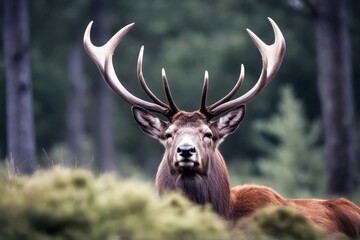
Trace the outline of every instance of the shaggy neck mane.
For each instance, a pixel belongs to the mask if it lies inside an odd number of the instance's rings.
[[[227,170],[224,162],[220,154],[218,153],[213,155],[215,159],[210,159],[211,165],[207,174],[206,175],[190,173],[186,174],[177,174],[171,175],[167,164],[163,164],[159,168],[157,179],[157,185],[160,195],[165,191],[180,190],[187,198],[196,203],[201,205],[210,204],[213,206],[214,211],[226,219],[231,218],[230,214],[231,210],[230,201],[230,188]]]

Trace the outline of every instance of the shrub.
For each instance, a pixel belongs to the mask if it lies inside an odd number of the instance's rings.
[[[238,224],[233,225],[221,219],[211,210],[210,206],[202,206],[194,205],[178,193],[171,193],[161,198],[158,197],[151,184],[133,180],[122,181],[111,175],[94,176],[90,171],[77,169],[67,169],[59,167],[44,171],[38,171],[32,176],[15,176],[8,178],[4,171],[0,171],[0,191],[2,195],[0,199],[0,239],[38,239],[42,240],[51,239],[59,240],[66,239],[130,239],[222,239],[226,240],[251,239],[318,239],[318,235],[314,227],[302,216],[291,209],[285,208],[268,208],[262,209],[249,218],[241,220]]]
[[[288,207],[266,207],[259,210],[252,216],[240,221],[237,227],[244,239],[281,239],[286,240],[313,240],[320,239],[321,236],[319,231],[302,215],[292,208]]]
[[[214,214],[209,207],[195,206],[178,194],[171,194],[160,200],[151,186],[146,183],[134,181],[121,181],[110,175],[103,175],[96,178],[90,171],[65,169],[58,167],[48,171],[38,171],[31,177],[21,176],[10,179],[2,177],[0,184],[2,195],[0,199],[0,238],[11,239],[157,239],[223,239],[226,233],[226,224]]]

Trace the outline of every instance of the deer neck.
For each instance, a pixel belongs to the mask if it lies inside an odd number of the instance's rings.
[[[156,184],[160,195],[167,191],[180,191],[190,200],[195,203],[202,205],[207,204],[211,204],[215,212],[226,219],[230,218],[231,207],[230,202],[230,187],[228,174],[225,163],[219,152],[216,152],[210,161],[211,165],[207,174],[171,174],[168,164],[162,164],[167,161],[162,161],[159,167],[156,179]]]

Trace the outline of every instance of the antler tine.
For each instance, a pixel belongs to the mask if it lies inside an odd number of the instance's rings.
[[[215,103],[208,107],[209,110],[213,109],[227,101],[229,101],[237,92],[241,86],[244,81],[244,77],[245,73],[244,65],[242,63],[241,65],[240,74],[238,80],[232,90],[224,97]]]
[[[118,31],[107,43],[102,46],[98,47],[93,45],[91,41],[90,36],[91,29],[93,22],[90,22],[85,31],[84,36],[84,46],[87,52],[96,64],[106,83],[121,97],[126,101],[132,105],[136,105],[144,108],[150,111],[156,112],[167,116],[170,110],[169,108],[143,100],[133,95],[125,89],[117,77],[114,69],[112,60],[112,56],[116,47],[121,41],[125,36],[129,30],[133,27],[134,23],[129,24]]]
[[[203,87],[202,92],[201,99],[200,112],[205,113],[203,114],[208,115],[208,113],[206,105],[206,101],[208,88],[209,78],[208,71],[205,71]]]
[[[268,68],[267,83],[271,81],[278,71],[280,67],[285,53],[286,47],[285,39],[284,38],[282,33],[276,23],[269,17],[268,17],[273,29],[275,37],[275,41],[272,45],[268,45],[266,44],[250,30],[248,28],[247,31],[248,33],[259,50],[263,59],[265,56],[268,60]]]
[[[233,100],[226,102],[222,103],[215,107],[213,105],[208,108],[209,113],[213,116],[217,116],[238,106],[242,105],[246,103],[252,99],[270,82],[278,71],[282,62],[284,55],[286,47],[285,40],[280,30],[274,21],[270,18],[268,18],[273,28],[275,35],[275,41],[272,45],[268,45],[258,38],[254,33],[247,29],[248,32],[254,43],[257,47],[262,57],[263,64],[261,74],[256,84],[247,92],[243,95]]]
[[[144,90],[151,99],[156,103],[163,107],[168,108],[168,105],[163,102],[158,98],[152,92],[147,85],[143,75],[142,67],[144,48],[144,46],[142,46],[139,53],[137,65],[137,75],[141,85]]]
[[[166,69],[162,68],[162,77],[164,89],[167,99],[169,103],[170,109],[171,109],[170,114],[172,115],[178,112],[180,111],[173,100],[172,95],[170,90],[168,81],[166,75],[165,70]]]

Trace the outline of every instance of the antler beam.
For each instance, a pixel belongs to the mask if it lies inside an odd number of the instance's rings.
[[[250,30],[248,28],[247,31],[258,49],[262,57],[263,64],[261,74],[256,84],[247,92],[243,95],[233,100],[229,101],[233,95],[237,92],[241,85],[244,80],[244,68],[241,64],[241,69],[240,76],[238,81],[232,90],[223,98],[217,102],[207,107],[203,106],[204,102],[205,104],[204,96],[206,97],[207,90],[208,80],[204,80],[204,84],[202,100],[202,104],[200,110],[203,113],[209,118],[213,118],[241,105],[245,104],[254,98],[274,77],[278,71],[281,65],[285,52],[286,47],[285,40],[280,30],[274,21],[270,18],[268,18],[273,28],[275,35],[275,42],[271,45],[267,45]]]
[[[140,83],[144,90],[155,103],[152,103],[141,99],[135,96],[128,91],[126,89],[121,83],[117,77],[113,65],[112,56],[116,47],[126,35],[129,30],[133,27],[134,23],[129,24],[121,29],[105,44],[99,47],[92,44],[90,37],[91,29],[93,22],[90,22],[86,29],[83,40],[85,49],[97,66],[106,83],[122,98],[127,102],[134,106],[138,106],[153,112],[159,113],[169,118],[178,111],[170,95],[167,93],[170,92],[167,82],[164,86],[170,105],[169,107],[155,96],[148,87],[143,76],[142,70],[143,46],[141,49],[139,55],[137,67],[137,73]]]

